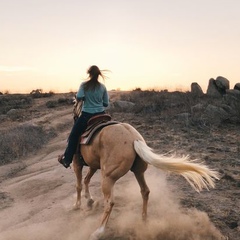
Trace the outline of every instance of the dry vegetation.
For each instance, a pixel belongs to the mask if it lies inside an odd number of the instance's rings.
[[[210,219],[226,238],[230,240],[238,240],[240,233],[240,220],[239,216],[240,208],[240,148],[239,123],[226,121],[216,125],[207,121],[200,116],[190,117],[191,107],[199,103],[215,103],[219,100],[209,98],[205,96],[196,99],[191,93],[175,92],[171,93],[166,91],[159,92],[153,91],[143,91],[137,89],[130,92],[111,92],[111,105],[118,100],[131,102],[136,104],[130,111],[111,108],[107,109],[111,116],[116,120],[130,123],[142,134],[149,145],[162,153],[174,151],[178,154],[189,154],[193,158],[200,158],[213,168],[218,169],[221,174],[221,178],[217,185],[215,190],[200,195],[191,191],[186,183],[177,177],[173,176],[169,179],[171,183],[173,192],[179,190],[176,186],[181,186],[182,195],[179,199],[184,210],[193,208],[207,213]],[[0,165],[4,165],[26,157],[35,154],[51,140],[57,137],[60,131],[68,129],[72,123],[68,121],[64,122],[61,121],[50,125],[51,119],[57,120],[58,114],[66,110],[71,113],[71,103],[74,93],[43,95],[37,91],[38,97],[35,92],[27,95],[0,95],[0,117],[1,121],[0,128]],[[6,207],[10,206],[6,203],[6,196],[0,192],[0,202],[4,201]],[[125,236],[125,238],[115,237],[109,232],[110,236],[105,239],[131,239]],[[167,236],[171,239],[178,239],[165,234],[159,234],[159,239],[168,239],[160,237]],[[197,239],[203,240],[210,239],[202,237]],[[185,239],[196,239],[190,237]]]
[[[0,143],[1,147],[0,152],[0,165],[8,163],[16,159],[27,155],[39,149],[51,139],[56,136],[59,129],[56,129],[35,124],[32,120],[45,113],[46,113],[46,109],[50,109],[54,108],[59,110],[67,106],[71,106],[72,102],[72,94],[71,93],[66,96],[61,94],[59,95],[52,93],[41,93],[41,91],[34,90],[29,94],[16,94],[12,95],[8,94],[0,96],[0,118],[2,123],[0,126]]]

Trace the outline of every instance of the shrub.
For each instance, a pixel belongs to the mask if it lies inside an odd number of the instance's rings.
[[[59,98],[58,100],[58,104],[64,105],[68,105],[72,104],[73,106],[73,98]]]
[[[47,101],[46,104],[47,108],[54,108],[58,106],[58,102],[53,100],[51,101]]]
[[[54,92],[53,91],[49,91],[49,93],[43,93],[42,89],[35,89],[37,90],[32,90],[30,93],[30,95],[34,98],[35,98],[50,97],[54,95]]]
[[[6,114],[9,110],[14,109],[25,109],[31,107],[32,105],[33,100],[32,99],[29,95],[21,94],[13,94],[9,95],[1,95],[0,98],[0,114]]]
[[[0,153],[0,165],[2,165],[10,162],[15,159],[20,157],[25,156],[34,151],[37,150],[45,144],[53,135],[53,131],[48,132],[44,131],[42,127],[30,124],[26,124],[15,127],[9,130],[3,131],[0,134],[0,146],[1,144]]]
[[[141,89],[137,88],[138,89],[134,90],[128,94],[125,94],[121,96],[121,100],[128,101],[135,103],[136,105],[134,109],[135,114],[136,113],[144,113],[142,114],[151,113],[159,113],[166,109],[174,107],[173,106],[173,100],[171,100],[170,96],[171,96],[168,92],[164,91],[158,92],[160,91],[151,90],[141,91]]]

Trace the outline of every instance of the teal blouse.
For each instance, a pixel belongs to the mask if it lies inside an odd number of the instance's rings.
[[[85,92],[83,87],[85,82],[82,82],[80,86],[76,96],[77,96],[77,99],[83,99],[84,102],[83,103],[82,111],[94,114],[94,113],[103,112],[105,109],[109,104],[109,97],[107,91],[107,90],[104,84],[100,83],[98,87],[93,90],[89,90]]]

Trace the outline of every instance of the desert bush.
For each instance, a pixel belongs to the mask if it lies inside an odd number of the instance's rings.
[[[73,106],[74,101],[73,103],[73,98],[60,98],[56,101],[58,101],[58,104],[67,105],[72,104]]]
[[[46,132],[42,127],[30,124],[24,124],[11,129],[7,131],[2,131],[0,134],[0,146],[1,144],[0,153],[0,165],[2,165],[10,162],[17,158],[25,156],[37,150],[41,147],[55,134],[53,130]]]
[[[141,89],[137,88],[137,89],[132,91],[127,94],[125,94],[121,95],[120,99],[123,101],[128,101],[136,104],[133,111],[136,113],[144,113],[161,112],[165,107],[165,99],[166,101],[164,94],[162,94],[153,90],[149,91],[151,90],[142,91]]]
[[[58,106],[58,102],[53,100],[51,101],[47,101],[46,104],[47,108],[54,108]]]
[[[41,89],[35,89],[37,90],[32,90],[30,93],[30,94],[33,98],[37,98],[50,97],[54,95],[54,92],[52,91],[47,92],[49,93],[43,93],[43,90]]]
[[[0,114],[6,114],[9,110],[14,109],[25,109],[31,107],[32,105],[33,100],[32,99],[29,95],[21,94],[11,94],[9,95],[0,95]]]
[[[144,91],[137,89],[128,93],[130,94],[125,94],[121,95],[121,100],[125,101],[129,101],[135,103],[136,105],[134,108],[135,113],[144,113],[142,114],[151,113],[160,113],[167,110],[169,114],[176,114],[184,112],[190,112],[191,106],[197,102],[197,101],[191,93],[187,92],[180,92],[176,91],[174,92],[162,91],[148,90]]]
[[[63,105],[68,105],[72,104],[71,105],[73,104],[73,100],[68,98],[59,98],[58,100],[54,100],[48,101],[46,102],[46,106],[49,108],[53,108]]]

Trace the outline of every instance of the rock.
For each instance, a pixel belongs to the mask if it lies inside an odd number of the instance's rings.
[[[227,89],[226,94],[223,99],[223,104],[227,105],[231,111],[228,113],[232,114],[230,116],[230,121],[232,122],[239,123],[240,121],[240,91],[233,89],[232,90],[228,90]],[[225,107],[224,109],[226,109]]]
[[[206,108],[204,113],[205,117],[209,123],[211,123],[217,125],[226,120],[229,119],[230,116],[229,115],[223,108],[219,107],[209,104]]]
[[[135,105],[134,103],[127,101],[122,101],[118,100],[120,101],[116,101],[111,104],[111,108],[112,107],[117,110],[124,111],[131,111]]]
[[[203,96],[204,94],[201,88],[198,83],[194,82],[191,84],[191,92],[194,96],[199,97]]]
[[[240,83],[236,83],[234,87],[234,90],[236,90],[240,91]]]
[[[218,76],[215,81],[217,88],[221,91],[222,89],[223,93],[225,93],[228,88],[229,90],[229,80],[221,76]]]
[[[218,98],[222,97],[222,95],[219,91],[216,84],[216,79],[215,81],[212,77],[209,81],[208,88],[207,87],[207,92],[206,94],[211,97],[217,97],[215,98],[219,97]]]
[[[232,115],[234,115],[236,113],[232,107],[226,104],[222,104],[220,107],[229,114]]]
[[[204,105],[200,103],[197,104],[191,107],[191,112],[194,113],[199,112],[203,112],[204,110]]]
[[[207,91],[207,95],[213,97],[220,97],[224,95],[229,88],[229,80],[221,76],[218,76],[215,81],[212,77],[209,81],[209,83]]]
[[[240,91],[233,89],[229,90],[226,91],[226,95],[224,97],[225,100],[228,99],[232,100],[230,101],[234,100],[235,102],[239,102],[237,103],[240,104]],[[237,105],[239,106],[240,106],[240,105]]]

